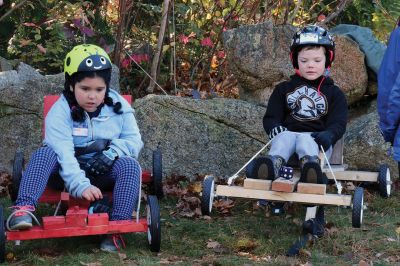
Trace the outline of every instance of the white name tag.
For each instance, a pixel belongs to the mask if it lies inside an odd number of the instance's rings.
[[[318,43],[318,35],[314,33],[304,33],[306,34],[301,34],[300,37],[300,44],[305,43]]]
[[[88,136],[88,128],[73,128],[73,136]]]

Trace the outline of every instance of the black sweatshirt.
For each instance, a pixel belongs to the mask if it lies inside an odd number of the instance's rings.
[[[289,81],[285,81],[277,85],[269,99],[267,109],[263,119],[263,125],[267,135],[274,127],[281,126],[285,126],[288,130],[296,132],[317,132],[327,130],[333,134],[333,143],[340,139],[345,132],[348,111],[346,98],[343,92],[334,83],[330,77],[324,79],[320,88],[320,95],[317,90],[322,77],[314,81],[308,80],[297,75],[293,75]]]

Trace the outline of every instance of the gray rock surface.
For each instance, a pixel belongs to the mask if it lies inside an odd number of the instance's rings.
[[[43,120],[43,99],[45,95],[52,94],[60,94],[63,89],[64,79],[64,74],[43,76],[30,66],[21,62],[15,70],[0,72],[0,143],[2,143],[2,152],[0,154],[0,172],[5,171],[10,173],[12,169],[12,163],[16,150],[20,150],[24,152],[26,162],[29,158],[31,153],[41,145],[42,139],[42,135],[41,131]],[[111,87],[119,89],[119,70],[113,65],[113,70]]]
[[[152,151],[158,147],[162,150],[163,158],[163,169],[165,173],[183,175],[193,179],[195,174],[214,174],[220,176],[228,176],[233,174],[265,144],[266,138],[261,121],[266,108],[251,104],[247,102],[233,99],[217,98],[209,100],[197,100],[179,97],[150,95],[144,98],[137,100],[134,104],[137,119],[145,145],[140,160],[145,168],[150,168]]]
[[[378,124],[379,118],[376,109],[376,102],[374,102],[368,109],[366,113],[354,119],[348,123],[345,139],[344,154],[344,162],[348,165],[350,169],[377,171],[377,170],[381,164],[388,164],[391,170],[392,178],[397,178],[398,174],[397,163],[386,153],[390,145],[385,143],[380,131]]]

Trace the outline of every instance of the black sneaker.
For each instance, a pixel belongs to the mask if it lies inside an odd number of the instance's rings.
[[[267,179],[272,180],[274,180],[278,178],[279,176],[279,172],[282,166],[286,165],[284,164],[286,163],[284,158],[280,156],[276,155],[268,155],[266,158],[265,162],[266,162],[268,175]]]
[[[320,206],[317,211],[315,218],[310,219],[304,222],[303,225],[303,232],[306,233],[312,234],[314,236],[319,238],[323,236],[325,231],[325,223],[324,210],[323,206]]]
[[[301,175],[300,182],[310,183],[321,184],[323,183],[323,176],[322,171],[320,165],[320,161],[318,157],[319,156],[310,156],[306,155],[300,159]]]

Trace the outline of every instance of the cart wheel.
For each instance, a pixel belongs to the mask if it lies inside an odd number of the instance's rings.
[[[254,159],[247,165],[246,170],[246,176],[247,178],[260,179],[267,179],[268,169],[268,167],[266,161],[266,157],[258,157]]]
[[[378,177],[379,188],[381,196],[385,198],[387,198],[390,196],[391,192],[391,179],[390,170],[388,166],[384,164],[385,165],[380,165]]]
[[[214,185],[215,187],[214,177],[209,175],[210,176],[206,176],[203,182],[202,194],[201,201],[201,210],[203,215],[210,215],[211,213],[214,197]]]
[[[364,198],[363,200],[364,195],[363,188],[359,187],[358,186],[355,190],[353,198],[352,218],[352,226],[356,228],[360,228],[362,223],[363,213],[363,206]]]
[[[5,245],[6,239],[4,221],[3,208],[4,207],[0,206],[0,263],[1,263],[5,262]]]
[[[160,250],[161,237],[160,214],[159,206],[157,197],[153,195],[149,195],[147,199],[147,208],[146,206],[147,211],[148,237],[148,241],[150,249],[153,252],[159,252]]]
[[[12,183],[10,189],[10,196],[12,201],[15,202],[18,196],[18,194],[20,183],[22,176],[23,167],[24,161],[24,155],[22,151],[19,151],[15,153],[13,165],[12,176]]]
[[[154,192],[158,199],[160,199],[164,196],[163,192],[162,177],[162,156],[161,152],[158,148],[157,150],[153,151],[153,169],[152,173],[153,179],[153,186]]]

